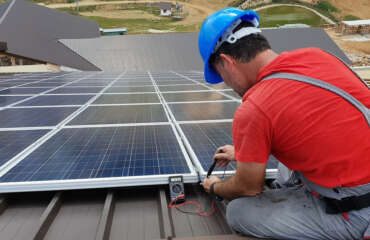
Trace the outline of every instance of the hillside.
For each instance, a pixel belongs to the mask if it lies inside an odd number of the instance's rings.
[[[368,0],[358,0],[354,1],[344,0],[327,0],[330,2],[337,8],[341,11],[340,12],[339,15],[343,17],[347,15],[352,15],[358,17],[362,19],[370,19],[370,1]]]

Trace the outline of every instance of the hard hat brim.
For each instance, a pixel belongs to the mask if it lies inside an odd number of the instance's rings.
[[[210,84],[217,84],[224,81],[223,80],[222,78],[214,69],[214,68],[209,65],[208,60],[206,65],[205,63],[204,75],[206,82]]]

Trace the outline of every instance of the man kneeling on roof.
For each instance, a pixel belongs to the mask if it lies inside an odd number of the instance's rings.
[[[205,80],[209,83],[215,84],[223,81],[243,97],[243,101],[235,114],[232,131],[234,146],[222,146],[216,152],[214,158],[218,166],[224,166],[233,161],[237,161],[237,169],[235,175],[223,181],[215,176],[205,179],[202,185],[207,192],[230,200],[227,209],[227,222],[237,232],[262,238],[285,239],[370,239],[370,92],[368,86],[340,60],[325,51],[314,48],[301,49],[283,53],[279,55],[274,52],[258,27],[259,23],[259,16],[254,11],[245,11],[235,8],[226,8],[208,17],[203,24],[199,37],[199,49],[205,65]],[[277,159],[291,170],[290,180],[295,177],[300,184],[285,184],[288,182],[279,181],[281,187],[264,190],[266,163],[270,154],[274,155]]]

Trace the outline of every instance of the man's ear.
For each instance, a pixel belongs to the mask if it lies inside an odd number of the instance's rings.
[[[232,67],[235,63],[234,57],[233,59],[230,55],[225,54],[221,53],[223,54],[220,54],[221,62],[223,66],[224,67],[228,68]]]

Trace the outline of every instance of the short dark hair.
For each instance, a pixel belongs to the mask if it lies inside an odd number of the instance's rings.
[[[229,42],[224,42],[217,51],[210,56],[209,63],[211,67],[221,62],[220,54],[224,54],[232,56],[235,59],[241,62],[248,62],[255,58],[259,53],[269,49],[271,49],[270,45],[266,38],[262,34],[256,33],[258,34],[252,34],[244,37],[240,39],[236,42],[232,44],[228,43]],[[249,27],[253,27],[252,23],[244,21],[238,25],[233,32],[235,32],[242,28]]]

